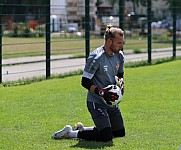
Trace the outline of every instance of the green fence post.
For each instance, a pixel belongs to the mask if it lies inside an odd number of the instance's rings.
[[[124,29],[124,14],[125,4],[125,0],[119,0],[119,26],[123,31]]]
[[[148,41],[147,40],[148,44],[148,63],[151,64],[152,60],[151,56],[152,52],[151,53],[152,49],[152,31],[151,27],[152,17],[151,18],[152,13],[151,15],[152,11],[151,13],[152,8],[152,4],[151,0],[146,1],[148,2],[147,7],[147,22],[148,28],[147,26],[148,31],[147,35]]]
[[[176,14],[176,6],[177,8],[175,1],[176,0],[173,0],[172,3],[173,3],[172,8],[173,24],[173,59],[177,58],[176,57],[176,17],[177,19]]]
[[[2,35],[3,37],[2,30],[2,1],[0,4],[0,83],[2,83]]]
[[[50,70],[51,72],[50,64],[50,60],[51,62],[50,57],[50,43],[51,43],[50,39],[51,41],[50,36],[50,0],[45,0],[47,1],[46,4],[46,78],[49,78],[50,76]]]
[[[89,4],[89,0],[85,0],[85,40],[86,54],[86,61],[88,57],[90,52],[90,14],[89,9],[90,11]]]

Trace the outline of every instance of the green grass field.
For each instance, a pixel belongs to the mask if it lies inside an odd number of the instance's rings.
[[[2,51],[3,55],[3,59],[19,57],[34,56],[38,56],[45,55],[45,38],[19,38],[3,37],[2,44],[3,42],[3,49]],[[51,41],[51,53],[52,55],[63,54],[69,54],[80,55],[84,56],[85,54],[85,39],[83,38],[52,38]],[[137,38],[126,39],[126,43],[124,47],[124,50],[130,50],[130,49],[134,50],[147,49],[147,39],[145,38],[141,38],[137,37]],[[153,40],[153,48],[157,48],[172,47],[172,41],[168,39],[166,43],[163,41]],[[104,43],[104,39],[102,38],[97,38],[99,37],[90,39],[90,52]],[[177,46],[181,45],[178,41]]]
[[[75,140],[53,140],[50,138],[53,133],[67,124],[74,125],[75,122],[80,121],[86,126],[92,126],[93,123],[86,107],[85,101],[86,95],[86,91],[80,84],[81,76],[68,77],[61,79],[53,79],[22,86],[0,87],[0,108],[1,112],[0,125],[0,129],[1,133],[0,138],[0,149],[5,150],[53,150],[58,149],[62,150],[71,149],[97,149],[136,150],[178,150],[181,146],[181,67],[181,60],[178,60],[162,64],[150,66],[134,68],[125,68],[125,93],[122,102],[119,104],[123,114],[126,128],[126,137],[113,139],[113,142],[103,143],[90,142]]]

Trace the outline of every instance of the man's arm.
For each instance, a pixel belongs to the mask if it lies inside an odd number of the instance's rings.
[[[85,77],[82,77],[81,85],[88,90],[92,92],[94,92],[96,87],[91,80]]]
[[[93,84],[93,82],[89,79],[85,77],[82,77],[82,81],[81,83],[83,87],[89,90],[89,91],[94,93],[104,98],[105,101],[109,104],[110,101],[114,101],[116,100],[118,96],[117,94],[113,92],[109,92],[109,90],[113,87],[105,88],[100,88]]]

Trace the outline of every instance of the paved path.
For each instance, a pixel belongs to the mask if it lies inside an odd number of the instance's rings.
[[[39,57],[29,57],[23,58],[9,59],[3,60],[3,64],[13,64],[9,66],[3,66],[2,70],[3,72],[3,82],[9,81],[13,81],[21,79],[30,78],[40,76],[45,76],[46,72],[46,63],[42,60],[45,60],[45,57],[37,56]],[[51,59],[51,65],[52,71],[51,69],[51,74],[61,74],[82,69],[84,68],[85,62],[85,58],[69,59],[66,58],[73,56],[71,55],[59,55],[57,56],[52,56]],[[130,51],[126,51],[125,56],[125,62],[135,62],[145,60],[149,59],[148,58],[148,54],[146,53],[134,54]],[[169,50],[163,51],[162,50],[158,52],[156,51],[152,53],[152,59],[168,57],[172,57],[172,51],[168,49]],[[181,51],[179,50],[176,55],[181,57]],[[36,60],[36,63],[28,63],[26,64],[26,62],[35,62]],[[22,62],[25,63],[25,64],[21,64]],[[17,63],[19,65],[14,65]]]

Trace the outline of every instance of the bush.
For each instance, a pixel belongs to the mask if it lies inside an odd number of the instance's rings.
[[[43,37],[45,34],[45,25],[38,25],[36,28],[36,32],[38,37]]]
[[[11,30],[3,30],[4,35],[12,37],[43,37],[45,34],[45,26],[43,25],[37,25],[37,24],[32,22],[28,24],[24,23],[20,23],[22,22],[18,23],[14,23],[13,25],[13,29]]]
[[[141,53],[143,52],[139,49],[134,49],[133,52],[136,54]]]
[[[15,25],[13,28],[12,38],[13,37],[18,37],[18,26]]]
[[[31,37],[31,33],[30,28],[26,27],[25,28],[23,31],[22,37]]]

